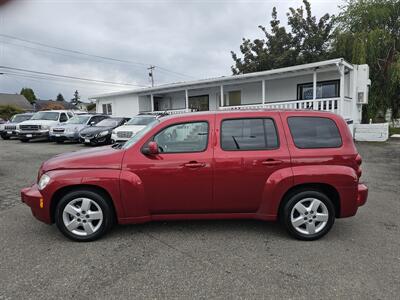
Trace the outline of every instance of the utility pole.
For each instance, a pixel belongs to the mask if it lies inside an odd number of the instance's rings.
[[[150,66],[148,69],[149,71],[149,76],[151,81],[151,85],[153,88],[154,84],[154,80],[153,71],[155,68],[155,66],[151,65]]]

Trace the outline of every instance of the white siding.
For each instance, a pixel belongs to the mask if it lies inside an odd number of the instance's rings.
[[[96,113],[103,113],[102,109],[102,105],[110,103],[112,106],[112,116],[121,117],[132,117],[138,114],[139,112],[138,96],[133,94],[126,95],[122,95],[118,96],[108,97],[101,98],[97,100],[96,109]]]

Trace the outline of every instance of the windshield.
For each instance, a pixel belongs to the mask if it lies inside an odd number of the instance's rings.
[[[159,124],[159,120],[155,119],[144,128],[137,133],[128,140],[122,147],[122,149],[126,149],[132,146],[146,134],[154,127],[158,124]]]
[[[94,126],[105,127],[113,127],[118,125],[120,121],[119,119],[105,119],[101,121]]]
[[[72,117],[69,121],[66,122],[69,124],[86,124],[90,117],[91,116],[87,116],[80,115]]]
[[[32,115],[15,115],[15,117],[14,115],[10,121],[14,123],[19,123],[23,121],[31,119]]]
[[[59,116],[59,113],[57,112],[37,112],[32,116],[31,120],[48,120],[57,121]]]
[[[152,116],[148,117],[135,117],[133,118],[128,122],[124,125],[147,125],[153,121],[154,121],[155,118]]]

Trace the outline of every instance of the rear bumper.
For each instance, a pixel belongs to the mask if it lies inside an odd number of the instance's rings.
[[[35,184],[30,187],[25,188],[21,190],[21,201],[30,207],[34,217],[43,222],[51,225],[51,220],[49,202],[45,200],[43,196],[38,189],[37,185]]]
[[[366,203],[368,195],[368,187],[366,185],[359,183],[358,186],[357,199],[357,203],[358,207],[362,206]]]

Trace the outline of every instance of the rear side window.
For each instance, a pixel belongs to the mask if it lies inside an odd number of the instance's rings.
[[[256,119],[255,117],[250,119],[241,119],[223,120],[221,127],[221,148],[228,151],[249,150],[266,150],[279,148],[278,137],[273,119],[265,118]]]
[[[292,136],[296,147],[304,149],[323,148],[339,148],[342,144],[342,140],[338,129],[335,123],[332,119],[320,117],[288,117],[288,123],[290,130]]]

